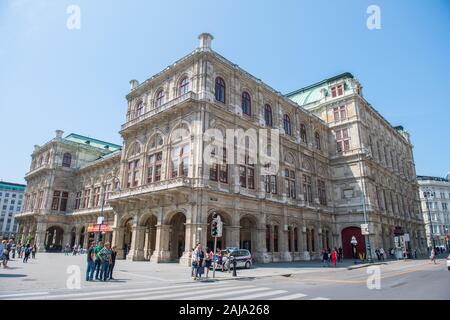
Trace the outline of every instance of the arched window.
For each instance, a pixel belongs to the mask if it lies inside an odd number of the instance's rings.
[[[321,150],[321,140],[319,132],[315,132],[315,145],[318,150]]]
[[[139,102],[138,103],[136,107],[135,113],[135,117],[139,117],[142,113],[143,109],[143,102],[141,101]]]
[[[164,103],[164,92],[165,91],[162,90],[158,91],[158,92],[156,96],[155,107],[159,107],[163,105]]]
[[[62,166],[65,167],[70,167],[71,165],[71,154],[69,153],[64,153],[63,158]]]
[[[304,124],[301,124],[300,127],[300,134],[301,140],[302,142],[307,143],[307,135],[306,128]]]
[[[222,78],[218,77],[217,77],[215,81],[215,99],[220,102],[225,103],[226,99],[225,98],[225,82]]]
[[[184,95],[184,94],[188,93],[189,89],[189,81],[187,77],[185,77],[181,80],[179,88],[180,95]]]
[[[243,114],[249,115],[250,117],[251,113],[251,100],[250,96],[247,92],[243,92],[242,95],[242,110]]]
[[[291,135],[291,125],[290,118],[286,113],[283,117],[283,127],[286,134]]]
[[[266,104],[264,108],[264,114],[265,124],[268,126],[272,126],[272,110],[270,106],[271,105]]]

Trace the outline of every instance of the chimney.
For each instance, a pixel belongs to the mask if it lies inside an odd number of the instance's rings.
[[[134,80],[130,80],[129,82],[131,86],[131,90],[130,88],[131,92],[133,90],[138,86],[139,86],[139,82],[137,80],[133,79]]]
[[[198,39],[200,40],[199,47],[202,50],[207,51],[211,50],[211,45],[212,41],[214,38],[211,34],[207,33],[203,33],[199,35]]]
[[[56,133],[56,137],[57,139],[61,139],[64,133],[65,132],[61,130],[57,130],[55,131]]]

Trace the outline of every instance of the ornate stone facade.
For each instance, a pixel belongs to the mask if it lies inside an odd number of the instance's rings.
[[[33,163],[45,152],[51,151],[48,169],[33,169],[25,176],[28,182],[27,195],[38,197],[39,190],[44,190],[45,200],[37,204],[31,201],[20,216],[21,232],[25,235],[32,233],[38,243],[48,243],[50,227],[59,227],[63,243],[70,242],[88,244],[87,223],[94,223],[99,215],[105,216],[106,223],[113,227],[113,232],[105,234],[119,250],[119,257],[161,262],[178,260],[188,265],[192,249],[198,241],[211,247],[210,225],[212,213],[218,211],[224,223],[224,232],[218,246],[248,248],[256,260],[262,262],[303,260],[318,257],[322,249],[343,246],[344,252],[349,245],[345,239],[349,232],[358,234],[365,207],[371,228],[370,240],[372,248],[393,246],[393,230],[398,224],[412,234],[411,247],[425,247],[423,222],[420,213],[411,144],[405,131],[394,128],[363,99],[359,83],[348,73],[284,96],[210,49],[213,36],[201,34],[199,48],[141,84],[133,79],[131,92],[127,96],[128,106],[126,120],[121,129],[123,145],[120,151],[104,150],[105,141],[95,147],[81,143],[73,143],[60,135],[33,153]],[[261,129],[280,129],[279,148],[272,150],[278,160],[276,174],[264,175],[262,164],[252,161],[246,152],[261,138]],[[208,145],[207,131],[215,130],[228,138],[231,129],[257,133],[236,144],[224,145],[224,162],[210,165],[203,155]],[[66,212],[52,210],[55,189],[69,193]],[[65,148],[69,148],[78,161],[69,169],[61,166]],[[388,150],[396,155],[386,162],[376,154]],[[50,232],[53,242],[59,232],[54,228]],[[104,194],[106,200],[102,215],[100,204]],[[242,155],[243,162],[234,163],[230,158],[237,159]],[[379,198],[383,192],[388,194],[385,201]],[[223,156],[216,148],[211,154]],[[334,118],[337,106],[340,119]],[[359,250],[364,251],[364,244],[360,243]],[[371,157],[365,150],[372,148]],[[85,206],[80,208],[76,199]]]

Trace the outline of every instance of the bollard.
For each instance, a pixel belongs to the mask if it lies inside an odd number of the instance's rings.
[[[232,276],[235,277],[237,277],[237,270],[236,272],[237,267],[237,263],[234,257],[233,260],[233,272]]]

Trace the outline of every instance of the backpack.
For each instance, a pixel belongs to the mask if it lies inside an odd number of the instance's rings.
[[[31,250],[28,246],[25,250],[25,254],[28,255],[30,254]]]

